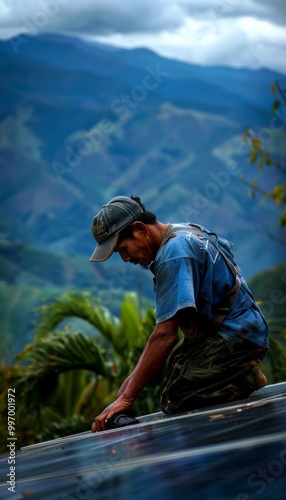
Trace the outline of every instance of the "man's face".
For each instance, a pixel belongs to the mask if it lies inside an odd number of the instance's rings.
[[[125,262],[129,262],[136,265],[138,264],[146,268],[154,260],[155,256],[154,250],[149,237],[148,230],[147,232],[134,229],[133,233],[133,237],[124,239],[119,242],[114,250],[119,253],[121,257]]]

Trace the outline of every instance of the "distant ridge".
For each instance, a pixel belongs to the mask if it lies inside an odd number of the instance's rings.
[[[251,181],[257,173],[249,168],[247,150],[241,139],[245,127],[259,131],[270,127],[271,83],[284,77],[272,71],[199,66],[165,58],[145,48],[125,49],[85,41],[68,36],[45,33],[37,36],[24,35],[9,41],[0,41],[0,129],[1,179],[0,198],[1,220],[0,231],[28,244],[81,256],[88,257],[93,244],[89,229],[91,218],[107,199],[114,195],[136,193],[163,220],[177,221],[189,218],[222,233],[235,243],[238,257],[247,276],[285,260],[280,244],[265,235],[270,226],[275,234],[279,233],[277,209],[270,204],[261,205],[248,197],[247,187],[238,180],[241,173]],[[279,175],[270,171],[264,174],[266,184],[278,181]],[[280,142],[280,154],[285,155],[285,146]]]

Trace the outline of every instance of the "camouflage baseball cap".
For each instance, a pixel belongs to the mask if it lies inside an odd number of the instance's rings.
[[[96,262],[100,262],[108,259],[112,254],[116,246],[120,232],[138,218],[141,213],[143,213],[143,209],[134,199],[124,196],[118,196],[111,199],[108,203],[104,205],[100,212],[94,217],[92,225],[92,233],[97,243],[97,245],[89,261]]]

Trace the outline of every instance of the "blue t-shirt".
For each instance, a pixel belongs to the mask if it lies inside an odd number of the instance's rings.
[[[156,322],[160,323],[174,316],[177,311],[187,308],[191,308],[192,318],[199,324],[204,324],[214,316],[215,307],[220,305],[234,284],[234,277],[229,267],[222,256],[216,245],[216,237],[202,226],[198,226],[204,233],[199,235],[186,229],[177,231],[159,250],[150,268],[154,275],[154,286],[156,294]],[[251,292],[239,270],[239,277],[241,281],[241,287],[228,315],[224,319],[218,332],[224,339],[233,342],[239,342],[246,339],[255,343],[261,347],[268,347],[268,328],[267,323]],[[231,262],[235,264],[232,251],[232,244],[223,238],[218,238],[219,246]],[[183,226],[187,228],[189,224],[175,224],[171,227]]]

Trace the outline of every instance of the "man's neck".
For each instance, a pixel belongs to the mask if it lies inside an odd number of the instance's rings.
[[[171,225],[169,224],[164,224],[159,221],[158,221],[154,224],[149,226],[150,235],[151,235],[154,248],[155,252],[157,253],[168,230],[170,229]]]

